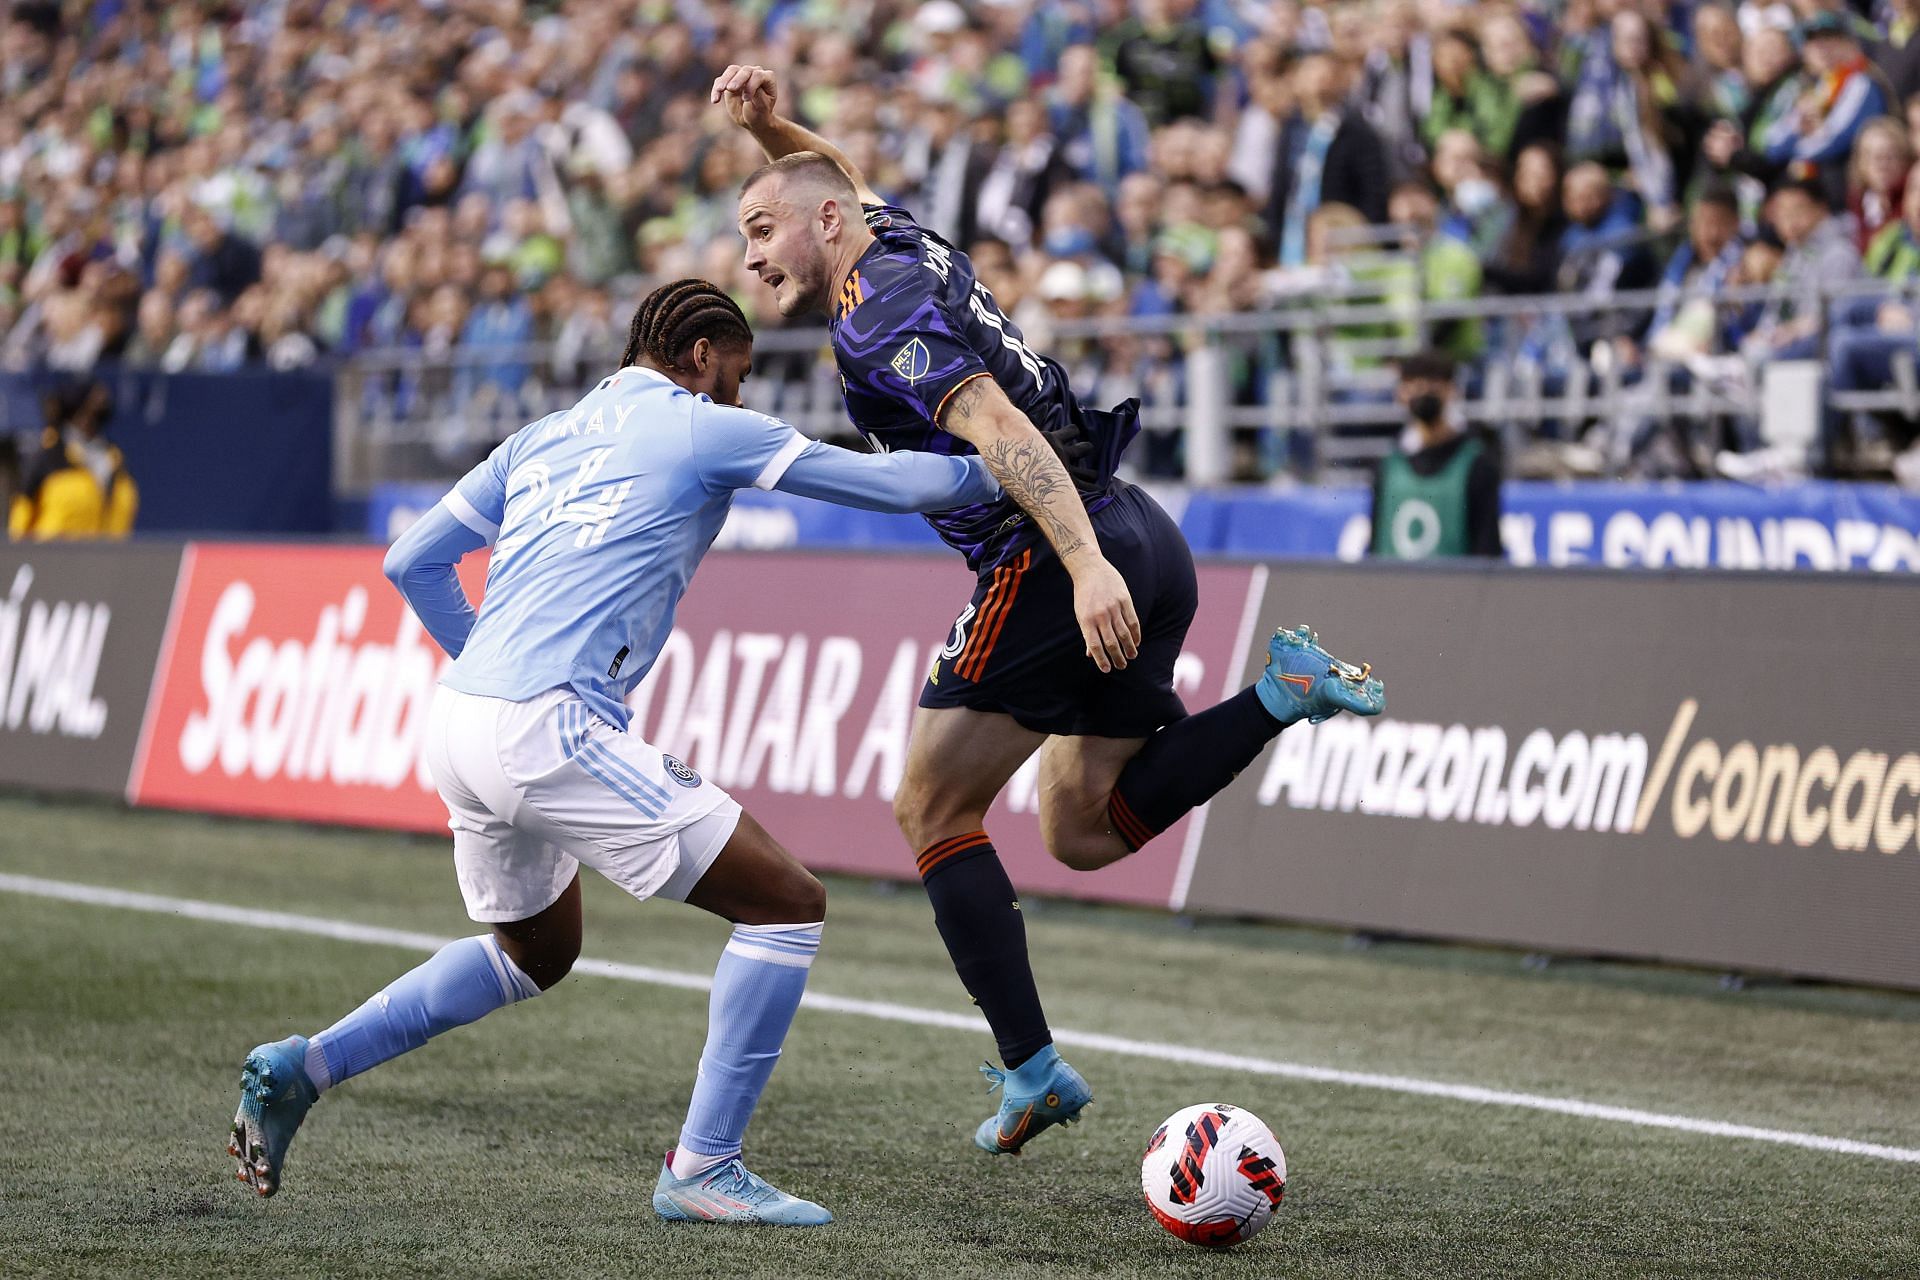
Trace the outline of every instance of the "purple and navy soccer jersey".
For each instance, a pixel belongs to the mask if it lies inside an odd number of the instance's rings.
[[[973,446],[937,426],[941,409],[955,390],[974,377],[992,376],[1009,399],[1043,432],[1086,425],[1088,414],[1074,397],[1061,365],[1027,347],[1018,329],[976,277],[969,258],[895,206],[866,206],[866,220],[877,240],[859,260],[835,302],[830,334],[849,418],[875,450],[971,455]],[[925,516],[936,532],[977,570],[986,571],[1039,537],[1015,501],[1004,497],[997,502],[961,507]],[[1112,480],[1081,494],[1090,513],[1112,501]]]

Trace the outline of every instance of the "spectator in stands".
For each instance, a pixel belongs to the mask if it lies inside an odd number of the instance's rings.
[[[138,491],[119,450],[104,438],[106,427],[113,414],[113,398],[103,383],[93,380],[54,391],[44,398],[45,426],[37,451],[26,459],[9,508],[9,535],[16,540],[123,538],[131,532],[138,507]]]
[[[489,387],[500,393],[517,393],[530,372],[524,356],[506,354],[513,348],[523,346],[532,340],[532,316],[526,299],[515,292],[513,273],[504,261],[487,264],[480,278],[480,300],[459,328],[459,345],[478,358],[477,362],[462,369],[467,382],[461,394],[464,398]],[[457,291],[445,299],[436,296],[436,313],[450,324],[458,296]]]
[[[1670,228],[1679,222],[1679,180],[1674,152],[1682,138],[1678,112],[1680,69],[1664,42],[1656,40],[1647,18],[1632,8],[1614,13],[1605,45],[1596,40],[1588,46],[1569,106],[1567,154],[1572,162],[1596,162],[1624,178],[1639,200],[1648,224],[1658,231]]]
[[[1207,118],[1212,108],[1213,81],[1218,65],[1203,23],[1194,17],[1198,0],[1137,0],[1134,14],[1117,25],[1105,39],[1112,62],[1126,88],[1126,97],[1138,106],[1151,126],[1158,127],[1181,118]]]
[[[1865,274],[1890,283],[1901,283],[1920,275],[1920,190],[1916,190],[1916,174],[1920,174],[1920,165],[1916,165],[1903,177],[1901,217],[1881,228],[1867,248],[1863,261]],[[1850,323],[1841,318],[1835,323]]]
[[[1731,189],[1723,185],[1704,188],[1696,197],[1688,218],[1688,237],[1669,260],[1660,281],[1661,300],[1648,327],[1648,349],[1655,357],[1672,362],[1682,362],[1691,356],[1709,354],[1715,350],[1720,329],[1717,301],[1736,271],[1743,251],[1738,201]]]
[[[1647,319],[1646,312],[1610,309],[1607,305],[1615,293],[1652,288],[1659,274],[1635,217],[1636,199],[1616,189],[1604,166],[1588,161],[1570,168],[1563,181],[1563,206],[1569,223],[1561,241],[1562,258],[1558,283],[1560,292],[1584,295],[1594,308],[1573,315],[1568,323],[1575,351],[1590,358],[1599,345],[1608,348],[1608,361],[1618,352],[1630,352]]]
[[[365,117],[345,171],[341,198],[344,204],[344,229],[350,233],[364,230],[384,237],[397,229],[402,207],[407,164],[398,149],[393,120],[387,113],[375,111]]]
[[[1144,113],[1112,86],[1101,83],[1098,56],[1092,44],[1074,44],[1061,51],[1057,80],[1048,97],[1048,124],[1053,135],[1060,141],[1064,159],[1080,178],[1097,183],[1111,197],[1117,193],[1121,180],[1148,167],[1149,128]]]
[[[1518,121],[1519,103],[1508,84],[1489,75],[1483,65],[1479,42],[1462,30],[1450,30],[1437,35],[1433,49],[1433,89],[1429,107],[1421,126],[1422,139],[1430,148],[1441,135],[1455,128],[1467,131],[1487,152],[1505,154]]]
[[[1422,27],[1419,12],[1412,0],[1385,0],[1375,15],[1352,100],[1379,137],[1388,159],[1391,182],[1404,182],[1426,162],[1426,153],[1420,139],[1420,121],[1430,100],[1433,79],[1432,40]]]
[[[1704,115],[1719,120],[1738,121],[1751,105],[1754,90],[1743,70],[1743,38],[1739,22],[1732,8],[1716,1],[1695,7],[1692,18],[1693,61],[1683,86],[1686,95]]]
[[[1441,352],[1426,352],[1400,361],[1396,396],[1408,418],[1401,445],[1381,462],[1373,483],[1371,553],[1380,558],[1409,559],[1473,556],[1498,559],[1503,555],[1500,529],[1502,468],[1497,447],[1481,433],[1462,431],[1450,413],[1457,375],[1454,361]]]
[[[1736,270],[1730,279],[1730,287],[1740,290],[1756,290],[1769,288],[1776,277],[1783,254],[1783,247],[1773,230],[1763,224],[1743,247]],[[1744,347],[1747,337],[1757,330],[1766,309],[1765,301],[1749,300],[1730,311],[1722,322],[1721,348],[1736,352]]]
[[[1555,285],[1561,256],[1561,241],[1567,226],[1561,199],[1562,172],[1553,146],[1539,142],[1523,149],[1514,160],[1513,215],[1499,241],[1482,263],[1485,284],[1490,291],[1518,295],[1550,293]]]
[[[1803,70],[1813,86],[1786,115],[1781,116],[1765,139],[1765,156],[1773,164],[1786,166],[1793,176],[1817,178],[1830,205],[1844,203],[1848,162],[1855,139],[1866,122],[1886,113],[1892,100],[1889,88],[1867,58],[1851,23],[1836,13],[1821,12],[1801,25]]]
[[[229,305],[260,279],[261,257],[258,248],[223,225],[207,210],[196,205],[188,209],[184,218],[184,229],[192,248],[187,283],[191,288],[211,290],[223,304]]]
[[[1859,277],[1862,262],[1843,219],[1833,216],[1825,201],[1825,189],[1817,179],[1787,179],[1770,196],[1766,211],[1767,221],[1784,246],[1782,262],[1774,281],[1775,295],[1763,311],[1757,330],[1747,338],[1744,353],[1753,361],[1812,358],[1820,352],[1821,288]]]
[[[1344,203],[1359,209],[1372,223],[1386,220],[1389,189],[1388,159],[1383,144],[1362,116],[1345,105],[1345,75],[1339,60],[1327,55],[1312,55],[1299,62],[1293,79],[1297,110],[1283,125],[1266,221],[1269,232],[1278,234],[1278,262],[1285,267],[1305,264],[1307,220],[1322,203]]]
[[[1150,267],[1153,238],[1161,226],[1164,184],[1155,174],[1141,173],[1123,180],[1114,208],[1114,218],[1119,250],[1118,263],[1131,276],[1144,275]],[[996,288],[995,297],[1001,296]]]
[[[902,171],[912,190],[906,195],[922,224],[957,245],[971,244],[977,237],[979,193],[987,171],[996,159],[996,149],[962,113],[957,103],[941,97],[918,103],[913,123],[902,139]]]
[[[1515,219],[1515,207],[1500,185],[1499,172],[1475,138],[1464,130],[1450,130],[1437,141],[1433,170],[1448,200],[1443,216],[1442,231],[1468,244],[1483,263],[1491,257]]]
[[[1486,71],[1499,87],[1503,98],[1510,102],[1514,123],[1506,143],[1492,147],[1498,155],[1515,155],[1527,147],[1541,143],[1559,148],[1565,127],[1566,99],[1558,80],[1539,66],[1539,50],[1526,24],[1512,11],[1499,11],[1483,20],[1480,30]]]
[[[123,354],[123,360],[136,367],[158,367],[175,336],[175,310],[172,297],[158,290],[150,290],[141,297],[138,307],[135,332]]]
[[[1282,124],[1291,116],[1294,104],[1291,81],[1283,50],[1275,42],[1263,40],[1250,43],[1242,52],[1241,67],[1247,86],[1247,100],[1239,111],[1230,139],[1228,174],[1254,201],[1257,208],[1265,206],[1271,194]]]
[[[1020,249],[1032,245],[1040,212],[1052,192],[1073,180],[1073,174],[1054,136],[1047,131],[1045,107],[1034,100],[1022,100],[1009,104],[1005,117],[1005,141],[981,180],[976,213],[978,229]]]
[[[1790,34],[1770,25],[1754,32],[1745,40],[1742,56],[1743,78],[1748,89],[1748,102],[1736,118],[1716,120],[1701,139],[1701,160],[1714,171],[1745,177],[1766,186],[1778,177],[1785,164],[1769,158],[1769,140],[1793,126],[1785,122],[1798,110],[1798,102],[1811,86]]]
[[[264,295],[257,289],[248,289],[228,309],[212,308],[202,325],[195,350],[195,367],[204,372],[227,373],[241,369],[257,351],[253,341],[255,332],[264,314]]]
[[[1440,205],[1431,188],[1423,182],[1408,182],[1395,189],[1389,201],[1391,223],[1402,230],[1401,248],[1415,260],[1419,299],[1426,302],[1457,302],[1479,295],[1483,273],[1476,255],[1463,241],[1439,231]],[[1430,345],[1460,359],[1473,359],[1485,345],[1483,327],[1478,320],[1449,319],[1428,325]]]
[[[1883,74],[1896,101],[1905,102],[1920,90],[1920,43],[1915,37],[1920,34],[1920,0],[1891,0],[1879,8],[1884,26],[1884,36],[1868,42],[1872,57]]]
[[[487,112],[487,133],[467,161],[461,192],[483,194],[494,209],[515,198],[534,199],[553,184],[549,158],[533,134],[538,112],[537,99],[523,90],[495,100]]]
[[[1853,219],[1856,247],[1863,255],[1883,227],[1899,222],[1904,183],[1915,158],[1904,122],[1889,116],[1868,121],[1860,130],[1849,164],[1847,210]]]
[[[1901,236],[1881,240],[1904,196],[1892,126],[1870,123],[1920,86],[1919,0],[1881,0],[1870,23],[1836,0],[1730,6],[1732,0],[1599,0],[1517,8],[1408,0],[1302,7],[1290,0],[1082,0],[1068,5],[881,0],[867,6],[682,4],[671,21],[635,25],[618,5],[387,7],[373,24],[356,8],[234,0],[194,31],[185,71],[152,62],[174,28],[123,5],[79,6],[11,69],[0,117],[0,360],[28,368],[51,357],[75,368],[117,357],[186,368],[340,357],[368,346],[460,344],[469,320],[508,299],[482,296],[483,259],[505,259],[534,337],[556,336],[586,285],[608,290],[614,312],[658,275],[695,273],[716,243],[733,241],[730,194],[744,171],[703,108],[717,58],[788,62],[795,109],[843,134],[877,186],[958,244],[977,242],[985,202],[1016,240],[1017,285],[1029,295],[1049,264],[1070,260],[1111,286],[1109,259],[1126,279],[1117,305],[1149,311],[1244,305],[1252,287],[1233,276],[1245,228],[1292,272],[1308,263],[1316,210],[1348,204],[1378,224],[1392,192],[1414,177],[1440,186],[1439,223],[1410,228],[1401,273],[1434,299],[1571,282],[1599,300],[1657,276],[1656,256],[1633,247],[1713,178],[1732,181],[1749,222],[1781,178],[1817,174],[1886,274],[1905,270]],[[1554,228],[1551,151],[1610,170],[1601,223]],[[1165,376],[1144,341],[1122,354],[1117,379]],[[1483,352],[1476,323],[1431,335],[1463,356]],[[983,179],[998,164],[1001,190],[983,203]],[[1805,51],[1779,27],[1798,18]],[[1490,349],[1510,355],[1513,324]],[[1106,208],[1079,195],[1090,178]],[[1430,193],[1399,201],[1419,213]]]
[[[1884,389],[1892,383],[1895,360],[1920,358],[1920,330],[1911,298],[1872,294],[1839,301],[1832,309],[1826,339],[1828,387],[1835,395]],[[1920,278],[1920,165],[1905,180],[1902,219],[1883,228],[1870,247],[1864,265],[1869,274],[1892,285]],[[1920,447],[1915,446],[1913,424],[1892,417],[1881,423],[1897,452],[1893,462],[1894,478],[1906,487],[1920,492]],[[1866,434],[1852,415],[1831,411],[1827,414],[1825,446],[1830,463],[1841,448],[1850,443],[1855,449]]]

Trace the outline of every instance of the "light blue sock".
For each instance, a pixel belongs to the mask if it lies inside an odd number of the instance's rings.
[[[673,1172],[679,1179],[696,1175],[740,1153],[743,1134],[778,1058],[820,943],[823,923],[736,926],[716,970],[710,1000],[709,1031],[689,1109],[674,1155]]]
[[[491,934],[461,939],[447,944],[421,965],[402,975],[350,1014],[310,1039],[305,1068],[317,1089],[324,1090],[385,1061],[420,1047],[432,1036],[476,1020],[505,1005],[539,994],[539,987],[515,965]]]

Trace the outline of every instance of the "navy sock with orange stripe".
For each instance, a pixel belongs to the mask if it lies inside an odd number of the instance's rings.
[[[973,831],[936,842],[918,854],[919,870],[934,911],[936,924],[965,988],[988,1019],[1004,1064],[1013,1070],[1052,1042],[1029,961],[1024,923],[1016,893],[985,831]]]
[[[1123,769],[1109,801],[1108,814],[1113,830],[1135,851],[1179,819],[1226,787],[1285,726],[1260,703],[1253,686],[1215,706],[1167,725],[1152,736]]]

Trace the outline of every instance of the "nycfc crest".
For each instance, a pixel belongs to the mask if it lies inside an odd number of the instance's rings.
[[[694,788],[700,785],[701,779],[698,773],[673,756],[663,754],[662,760],[664,768],[675,781],[688,788]]]

